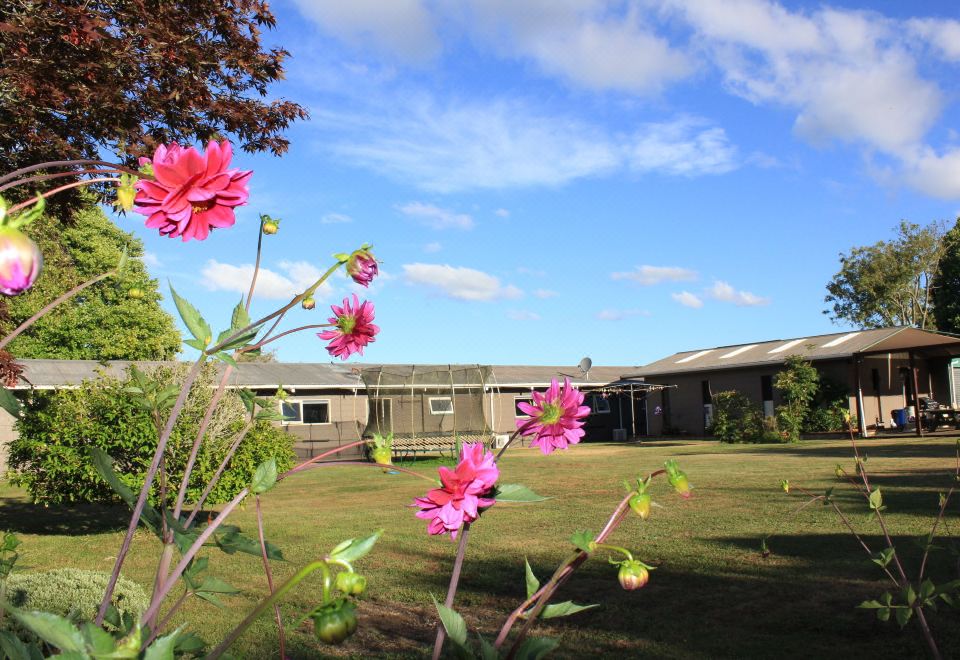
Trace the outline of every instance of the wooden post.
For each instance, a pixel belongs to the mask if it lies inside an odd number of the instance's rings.
[[[913,405],[915,409],[915,430],[917,437],[923,437],[922,423],[922,419],[919,401],[918,382],[918,371],[915,365],[914,353],[910,350],[909,355],[909,364],[913,386]]]
[[[630,386],[631,416],[631,439],[636,439],[636,423],[635,416],[634,393],[634,387],[632,383]]]
[[[861,370],[862,358],[859,356],[854,356],[855,383],[856,389],[856,412],[858,420],[858,430],[861,437],[867,438],[866,427],[866,422],[864,416],[864,409],[862,393],[861,378]]]

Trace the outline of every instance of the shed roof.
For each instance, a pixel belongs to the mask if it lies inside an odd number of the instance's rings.
[[[800,355],[809,360],[816,361],[843,358],[858,354],[905,352],[915,350],[929,354],[960,355],[960,339],[934,332],[905,327],[891,327],[757,342],[680,352],[637,369],[632,375],[647,377],[661,375],[782,364],[787,356]]]
[[[254,389],[274,389],[280,386],[295,389],[365,389],[359,374],[365,369],[379,369],[392,374],[408,374],[418,371],[450,371],[466,373],[476,372],[479,368],[492,369],[487,385],[510,387],[540,387],[548,385],[551,379],[569,376],[576,385],[601,384],[619,380],[623,374],[637,367],[593,367],[584,378],[575,367],[503,365],[485,368],[480,365],[429,365],[309,363],[272,362],[268,363],[242,363],[233,371],[229,382],[230,386]],[[49,389],[73,387],[102,373],[114,377],[121,376],[133,362],[118,361],[28,359],[19,362],[24,366],[23,378],[16,388],[23,389],[31,387]],[[170,364],[161,362],[135,362],[142,367]],[[455,382],[455,385],[476,384],[476,379],[469,383]]]

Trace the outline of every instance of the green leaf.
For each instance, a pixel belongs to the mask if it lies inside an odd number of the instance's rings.
[[[912,616],[913,612],[912,607],[899,607],[895,609],[895,615],[897,623],[899,624],[901,628],[905,627],[909,621]]]
[[[244,304],[242,296],[240,301],[234,309],[231,318],[231,330],[235,332],[244,328],[250,324],[251,320]]]
[[[93,623],[87,622],[82,625],[82,631],[91,648],[94,657],[110,657],[115,648],[115,641],[112,635]]]
[[[19,419],[21,413],[22,405],[19,400],[15,397],[11,391],[5,388],[0,388],[0,407],[6,411],[12,416]]]
[[[170,289],[176,307],[185,325],[195,339],[199,341],[203,346],[202,350],[209,344],[212,338],[212,332],[210,326],[203,318],[198,310],[186,300],[178,295],[170,283]]]
[[[207,344],[199,340],[195,339],[188,339],[183,341],[185,344],[200,351],[205,351]]]
[[[242,401],[245,408],[248,413],[253,413],[254,409],[254,403],[256,399],[255,393],[253,391],[244,389],[236,390],[236,391]]]
[[[259,541],[242,534],[237,527],[223,525],[221,529],[223,533],[214,535],[214,542],[219,549],[227,554],[233,554],[237,552],[254,556],[260,557],[262,553]],[[268,559],[283,561],[283,555],[278,547],[267,541],[265,543]]]
[[[51,613],[35,611],[20,611],[10,606],[6,606],[8,610],[20,623],[46,642],[65,652],[84,653],[85,645],[83,636],[78,628],[67,619]]]
[[[351,563],[361,558],[370,552],[383,532],[385,530],[381,529],[368,536],[360,539],[350,539],[338,545],[329,556],[329,561],[342,561]]]
[[[539,589],[540,583],[534,574],[528,561],[525,557],[525,576],[526,594],[528,599]]]
[[[197,591],[225,594],[230,595],[240,593],[240,590],[220,579],[213,576],[207,576],[200,585]]]
[[[881,493],[880,488],[876,488],[870,493],[869,498],[869,504],[871,509],[875,511],[882,509],[883,502]]]
[[[912,606],[915,602],[917,597],[912,585],[908,584],[902,590],[902,594],[904,598],[908,605]]]
[[[125,245],[123,249],[116,268],[117,275],[122,274],[127,265],[129,256],[128,253],[128,247]]]
[[[524,503],[544,501],[551,498],[544,497],[537,494],[527,487],[520,484],[502,484],[497,487],[495,495],[496,501],[502,503]]]
[[[871,600],[862,602],[861,604],[856,607],[859,609],[878,609],[886,606],[875,600]]]
[[[528,638],[519,648],[516,656],[517,660],[538,660],[544,657],[556,648],[560,644],[558,640],[551,638]]]
[[[935,595],[936,591],[936,588],[933,582],[929,578],[920,585],[920,598],[925,601]]]
[[[26,644],[11,633],[7,631],[0,631],[0,650],[2,650],[5,658],[9,660],[31,660],[31,654]]]
[[[157,639],[147,648],[144,656],[144,660],[175,660],[174,652],[181,629],[179,628],[173,632]]]
[[[593,534],[588,530],[583,530],[575,533],[570,540],[573,545],[582,551],[588,553],[593,551]]]
[[[215,357],[225,363],[237,369],[238,365],[234,358],[226,352],[221,351],[216,353]]]
[[[882,567],[886,567],[891,562],[895,555],[895,549],[891,547],[887,547],[871,556],[871,560],[878,565]]]
[[[122,482],[113,469],[113,459],[99,447],[91,447],[90,451],[93,465],[103,479],[121,498],[131,509],[135,508],[138,497],[126,484]],[[161,522],[160,514],[150,505],[145,504],[140,520],[155,533],[159,533]]]
[[[254,474],[250,487],[250,491],[255,494],[261,494],[271,489],[276,483],[278,474],[276,462],[275,458],[271,457],[260,464]]]
[[[208,602],[221,609],[227,609],[227,605],[219,599],[215,593],[210,592],[196,591],[194,595]]]
[[[462,616],[452,609],[438,603],[435,598],[431,596],[439,615],[442,624],[448,637],[460,646],[465,646],[467,637],[467,628]]]
[[[179,634],[175,647],[175,655],[200,655],[202,651],[207,647],[205,643],[197,634],[190,632]]]
[[[480,656],[481,660],[499,660],[499,654],[496,648],[482,636],[477,634],[480,645]]]
[[[543,610],[540,616],[544,619],[569,616],[583,611],[599,607],[599,604],[583,605],[578,605],[571,601],[547,605]]]
[[[877,610],[876,616],[879,621],[885,622],[889,621],[891,609],[890,607],[884,607]]]

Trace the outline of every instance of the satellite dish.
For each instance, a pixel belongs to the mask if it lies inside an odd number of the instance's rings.
[[[585,377],[587,377],[592,366],[592,361],[589,357],[585,357],[579,362],[578,367],[581,373]]]

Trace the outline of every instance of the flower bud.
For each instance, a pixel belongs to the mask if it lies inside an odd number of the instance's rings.
[[[262,225],[262,229],[263,233],[267,235],[271,235],[276,234],[279,228],[278,223],[273,220],[265,220]]]
[[[634,590],[639,589],[645,586],[649,580],[649,570],[641,563],[634,560],[628,560],[621,563],[618,575],[618,580],[622,588],[626,590]]]
[[[347,595],[356,596],[360,596],[365,592],[367,581],[364,576],[351,571],[343,571],[337,574],[335,582],[336,588]]]
[[[134,288],[129,289],[127,293],[129,298],[134,299],[140,299],[144,297],[144,293],[142,289],[137,287],[132,287]]]
[[[378,263],[376,259],[366,246],[353,252],[349,257],[346,266],[347,273],[356,283],[365,287],[369,286],[370,282],[378,275]]]
[[[650,514],[651,506],[651,498],[649,494],[643,493],[634,493],[629,500],[629,507],[643,520],[647,520]]]
[[[788,480],[780,480],[780,486],[785,493],[789,494],[790,490],[790,485]]]
[[[843,468],[840,464],[837,464],[835,468],[835,473],[836,477],[841,479],[845,477],[845,472]]]
[[[371,452],[372,457],[377,464],[389,466],[392,465],[392,451],[390,447],[387,447],[376,447]]]
[[[36,244],[19,230],[3,225],[0,229],[0,293],[9,296],[17,295],[31,288],[42,268],[43,262],[42,256]]]
[[[669,475],[668,476],[668,480],[680,496],[686,499],[691,497],[692,495],[686,474],[681,471],[677,471]]]
[[[138,177],[127,174],[122,174],[119,178],[120,182],[117,189],[115,206],[125,212],[133,209],[137,192],[135,185],[138,180]]]
[[[352,603],[340,600],[324,606],[312,614],[315,635],[321,641],[327,644],[339,645],[354,633],[357,627],[356,611]]]
[[[311,310],[315,308],[316,304],[314,299],[311,295],[302,300],[301,305],[303,309],[307,310]]]

